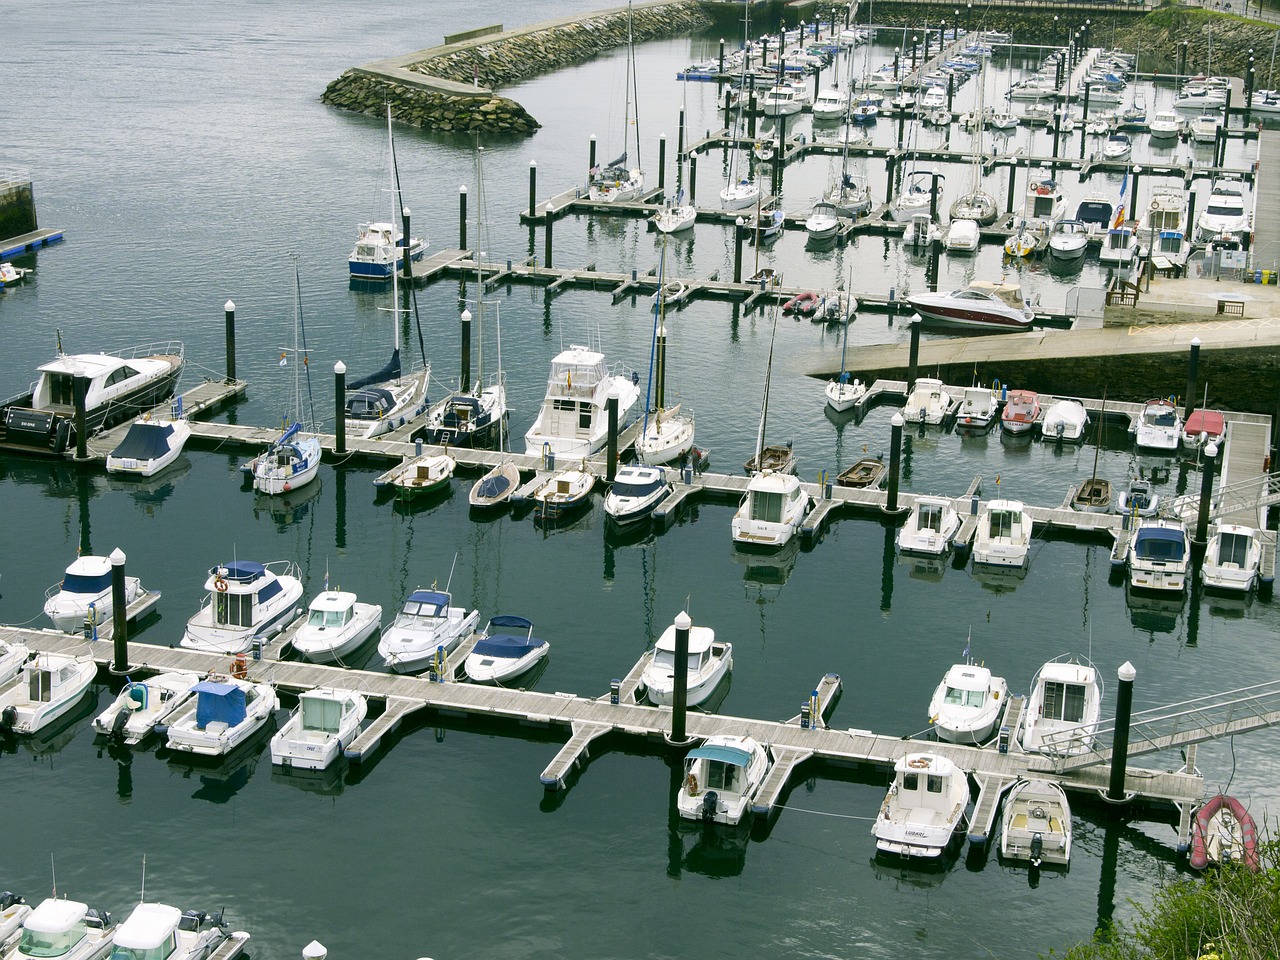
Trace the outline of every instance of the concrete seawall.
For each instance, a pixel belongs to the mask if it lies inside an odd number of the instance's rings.
[[[327,104],[363,113],[382,114],[388,99],[397,120],[431,130],[528,135],[541,126],[521,105],[494,92],[499,87],[583,61],[626,44],[628,35],[628,10],[624,7],[583,16],[550,21],[496,34],[486,34],[352,68],[330,84],[320,99]],[[659,0],[633,6],[630,31],[636,42],[691,33],[712,23],[695,0]]]

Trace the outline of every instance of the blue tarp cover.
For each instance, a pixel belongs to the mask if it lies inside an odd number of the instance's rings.
[[[401,363],[399,350],[395,349],[391,358],[383,368],[372,374],[362,378],[354,379],[346,384],[346,389],[351,392],[375,384],[384,383],[399,378],[401,371]]]
[[[472,650],[477,654],[505,659],[518,659],[544,645],[545,641],[536,638],[505,635],[497,635],[479,639]]]
[[[112,458],[142,460],[158,459],[170,451],[170,439],[174,431],[171,424],[136,422],[130,426],[126,435],[117,447],[110,454]]]
[[[705,759],[717,761],[746,768],[749,764],[751,755],[746,749],[721,745],[710,745],[697,748],[688,754],[688,759]]]
[[[1180,529],[1159,527],[1145,527],[1138,530],[1135,542],[1135,552],[1139,558],[1151,560],[1180,560],[1184,558],[1186,543],[1185,534]]]
[[[197,693],[197,727],[202,729],[211,723],[221,721],[232,727],[243,721],[246,716],[245,693],[243,689],[233,684],[210,681],[200,681],[191,688]]]
[[[487,499],[492,499],[496,497],[506,490],[511,485],[509,478],[500,474],[490,477],[484,477],[480,483],[477,493],[480,496]]]
[[[511,615],[499,615],[490,618],[487,631],[488,632],[494,628],[501,628],[525,630],[531,630],[533,625],[529,619],[523,617]]]
[[[225,577],[229,580],[242,583],[248,583],[263,576],[265,572],[265,566],[260,562],[236,560],[209,571],[215,575],[221,567],[227,570]]]
[[[409,597],[407,602],[428,603],[440,606],[447,606],[449,601],[449,596],[444,593],[427,590],[415,590]]]

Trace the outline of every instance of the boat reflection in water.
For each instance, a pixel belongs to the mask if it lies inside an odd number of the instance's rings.
[[[165,750],[168,755],[168,764],[171,771],[180,772],[184,779],[197,779],[200,786],[191,794],[192,798],[217,804],[228,803],[247,785],[257,765],[264,755],[269,757],[266,744],[275,728],[274,718],[239,748],[220,763],[201,762],[197,755]]]
[[[191,461],[186,454],[182,454],[162,472],[151,477],[132,476],[115,474],[106,474],[106,485],[109,490],[129,493],[142,510],[149,513],[151,507],[160,505],[174,493],[182,477],[191,471]]]
[[[672,838],[672,851],[679,850],[680,856],[673,875],[671,864],[668,871],[669,875],[678,876],[680,870],[686,870],[706,877],[717,878],[737,877],[743,872],[751,830],[749,823],[733,825],[715,823],[703,824],[682,819]]]
[[[1010,593],[1027,577],[1028,565],[1024,565],[1020,567],[995,567],[983,564],[976,564],[971,567],[970,573],[973,579],[981,585],[983,589],[998,593]]]
[[[266,519],[275,523],[278,529],[282,530],[301,521],[308,513],[321,492],[323,484],[318,476],[313,482],[306,484],[299,490],[271,496],[255,493],[253,500],[253,515],[256,520]]]
[[[898,555],[898,563],[906,568],[910,579],[919,580],[927,582],[937,582],[941,580],[950,561],[949,557],[945,555],[935,557],[905,553]]]
[[[1131,623],[1135,628],[1151,633],[1173,633],[1177,630],[1186,602],[1186,593],[1154,592],[1133,589],[1126,583],[1125,588],[1126,602]]]
[[[0,735],[0,753],[15,753],[19,743],[35,758],[49,757],[62,751],[83,730],[90,729],[85,721],[95,714],[98,699],[96,686],[91,685],[81,697],[77,704],[61,717],[32,735],[15,736],[11,734]]]
[[[794,537],[780,549],[772,553],[757,553],[735,549],[732,553],[734,562],[744,567],[743,580],[745,584],[772,589],[772,596],[776,597],[782,586],[787,583],[795,567],[800,550],[799,537]]]
[[[293,787],[306,792],[328,797],[334,797],[342,794],[345,788],[345,777],[350,763],[344,758],[340,758],[336,761],[323,768],[314,770],[298,768],[287,769],[272,765],[271,778],[272,782]]]

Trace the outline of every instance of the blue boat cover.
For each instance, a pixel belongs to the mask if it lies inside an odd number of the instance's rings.
[[[530,637],[520,637],[508,635],[497,635],[479,639],[473,649],[474,653],[504,659],[518,659],[545,645],[546,641]]]
[[[251,561],[244,561],[236,560],[212,569],[209,574],[216,575],[221,568],[226,570],[225,579],[239,583],[249,583],[265,575],[265,567],[262,563]]]
[[[482,479],[477,489],[477,495],[486,499],[494,499],[509,488],[511,484],[509,478],[501,474],[489,476]]]
[[[528,619],[523,617],[511,615],[500,615],[489,618],[488,629],[497,628],[503,628],[523,630],[531,630],[533,626],[532,622]]]
[[[1184,558],[1186,546],[1186,538],[1183,531],[1175,528],[1155,527],[1143,527],[1138,530],[1135,542],[1135,552],[1139,558],[1150,560],[1170,560],[1179,561]]]
[[[745,768],[749,765],[751,754],[745,749],[723,745],[705,745],[691,751],[688,755],[688,759],[705,759],[717,761]]]
[[[244,690],[233,684],[210,681],[200,681],[191,688],[197,693],[197,727],[203,729],[210,723],[222,721],[232,728],[243,721],[247,715]]]
[[[171,424],[144,422],[134,422],[120,443],[111,453],[111,457],[120,459],[149,460],[158,459],[170,451],[170,439],[174,431]]]
[[[449,601],[448,594],[435,591],[423,590],[415,590],[408,598],[407,602],[429,603],[443,607],[448,605]]]
[[[347,391],[354,391],[373,384],[384,383],[399,378],[401,371],[401,363],[399,350],[395,349],[390,360],[382,369],[368,376],[350,381],[346,385]]]

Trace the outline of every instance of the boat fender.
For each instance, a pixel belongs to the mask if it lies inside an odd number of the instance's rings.
[[[216,576],[214,582],[216,591],[224,593],[228,591],[228,583],[226,579],[220,576]]]
[[[55,429],[50,441],[51,448],[55,453],[59,453],[67,449],[70,443],[73,425],[70,419],[60,418]]]
[[[688,793],[692,798],[698,796],[699,790],[698,780],[695,774],[691,772],[687,776],[685,782],[685,786]]]

